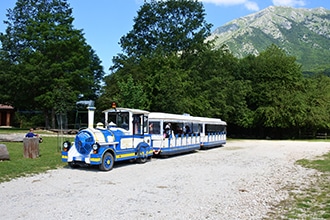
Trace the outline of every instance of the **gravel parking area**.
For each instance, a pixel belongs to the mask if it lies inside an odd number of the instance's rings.
[[[278,141],[255,140],[235,141],[231,140],[223,147],[166,158],[154,158],[149,162],[142,164],[128,162],[124,163],[117,163],[111,172],[101,172],[94,168],[83,168],[75,169],[67,168],[54,170],[38,175],[16,179],[0,184],[0,207],[2,219],[94,219],[98,218],[109,219],[258,219],[264,218],[274,205],[287,198],[290,189],[308,187],[318,174],[315,170],[307,169],[294,164],[296,160],[304,158],[311,159],[330,151],[330,142]]]

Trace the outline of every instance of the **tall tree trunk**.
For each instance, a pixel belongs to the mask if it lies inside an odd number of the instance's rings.
[[[56,116],[55,111],[53,108],[51,112],[52,127],[54,130],[56,127]]]
[[[49,118],[47,109],[44,109],[43,114],[44,114],[45,124],[45,129],[49,129]]]

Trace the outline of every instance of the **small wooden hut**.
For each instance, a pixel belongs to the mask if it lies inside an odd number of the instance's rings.
[[[14,116],[14,109],[13,107],[8,105],[0,104],[0,126],[4,126],[9,127],[12,125],[12,121]]]

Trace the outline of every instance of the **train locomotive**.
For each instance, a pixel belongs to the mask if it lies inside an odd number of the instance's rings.
[[[111,170],[116,161],[131,160],[136,160],[137,162],[144,163],[153,156],[153,150],[151,144],[151,137],[148,133],[148,129],[147,120],[149,112],[140,110],[121,108],[113,108],[102,112],[105,114],[105,125],[102,123],[97,123],[97,127],[93,128],[94,114],[95,107],[88,107],[88,128],[80,130],[76,136],[74,142],[64,141],[62,149],[62,161],[68,163],[70,167],[73,167],[89,165],[98,165],[100,170],[107,171]]]

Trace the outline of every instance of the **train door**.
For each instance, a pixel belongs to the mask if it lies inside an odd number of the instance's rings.
[[[144,141],[144,133],[147,132],[147,121],[144,120],[148,118],[143,115],[144,114],[133,114],[133,146],[135,147],[140,143]]]

